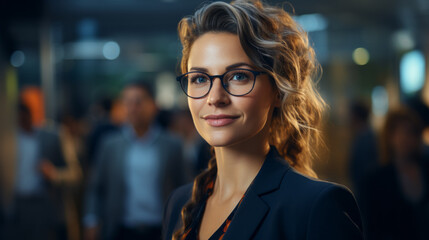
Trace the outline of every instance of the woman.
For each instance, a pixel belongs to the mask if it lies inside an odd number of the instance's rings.
[[[352,194],[344,187],[310,178],[316,176],[311,167],[312,148],[318,137],[317,126],[320,120],[324,104],[314,88],[310,77],[316,68],[313,49],[309,47],[307,37],[287,13],[280,9],[266,6],[257,1],[237,1],[232,3],[215,2],[203,7],[192,16],[182,19],[178,28],[183,48],[181,67],[183,74],[177,78],[188,97],[188,102],[195,126],[200,134],[214,149],[215,156],[209,163],[209,167],[195,179],[193,185],[187,185],[175,191],[168,201],[164,218],[164,239],[352,239],[361,239],[361,222],[359,212]]]

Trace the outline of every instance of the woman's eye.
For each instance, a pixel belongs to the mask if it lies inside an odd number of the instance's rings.
[[[239,74],[235,74],[233,78],[235,80],[241,80],[246,79],[246,75],[245,75],[241,73],[237,73]]]
[[[192,76],[190,79],[192,84],[200,84],[207,83],[208,81],[207,77],[203,76]]]
[[[247,74],[243,72],[236,72],[238,73],[233,73],[230,78],[230,81],[242,81],[249,80],[249,78],[248,74]]]

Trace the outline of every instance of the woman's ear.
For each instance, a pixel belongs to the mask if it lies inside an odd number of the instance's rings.
[[[278,91],[276,94],[274,105],[274,107],[279,108],[281,107],[282,103],[282,98],[280,93]]]

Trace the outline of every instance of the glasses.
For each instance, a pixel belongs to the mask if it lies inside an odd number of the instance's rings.
[[[205,97],[210,91],[213,85],[214,78],[220,78],[222,85],[226,92],[233,96],[243,96],[250,93],[253,89],[255,84],[256,77],[264,72],[255,71],[247,69],[234,69],[229,71],[228,71],[221,75],[209,75],[206,73],[198,71],[189,72],[177,77],[177,81],[180,83],[181,87],[184,92],[188,97],[196,99]]]

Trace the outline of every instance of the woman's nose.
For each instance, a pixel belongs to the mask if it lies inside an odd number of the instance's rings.
[[[220,107],[228,105],[230,102],[230,96],[223,87],[222,83],[220,78],[217,78],[213,79],[213,84],[211,89],[208,95],[207,102],[210,105],[212,105],[216,107]]]

